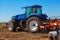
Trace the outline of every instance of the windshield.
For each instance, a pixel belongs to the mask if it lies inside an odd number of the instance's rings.
[[[31,13],[31,8],[27,8],[26,11],[26,13]]]
[[[28,16],[33,13],[36,14],[34,13],[41,14],[42,12],[43,11],[39,8],[26,8],[26,13],[25,11],[26,15],[27,16]]]
[[[27,8],[25,13],[26,13],[27,18],[30,14],[32,10],[31,8]]]

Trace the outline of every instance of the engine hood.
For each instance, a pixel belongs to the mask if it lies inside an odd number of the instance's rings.
[[[25,19],[25,14],[18,14],[20,15],[15,15],[14,18],[16,20]]]

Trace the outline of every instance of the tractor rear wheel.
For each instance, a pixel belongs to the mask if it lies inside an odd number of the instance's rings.
[[[27,24],[26,25],[29,32],[38,32],[40,23],[40,21],[38,17],[31,17],[27,20]]]
[[[11,21],[9,22],[7,27],[8,31],[12,31],[15,32],[16,30],[16,23]]]

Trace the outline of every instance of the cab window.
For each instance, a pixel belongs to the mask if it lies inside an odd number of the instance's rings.
[[[39,8],[36,8],[36,13],[37,13],[41,14],[42,12],[43,11]]]

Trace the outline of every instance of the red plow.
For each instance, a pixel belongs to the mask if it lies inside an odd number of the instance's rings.
[[[42,25],[40,25],[40,29],[42,29],[47,32],[47,31],[52,30],[52,31],[55,30],[60,29],[60,18],[56,17],[52,18],[54,17],[50,18],[46,21],[42,22]]]

